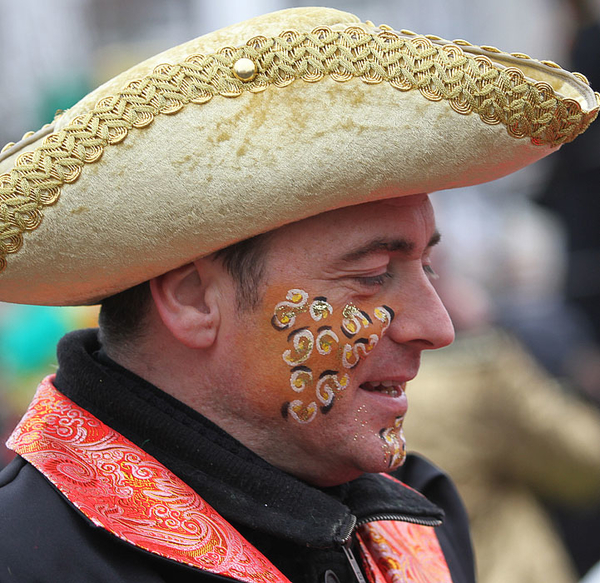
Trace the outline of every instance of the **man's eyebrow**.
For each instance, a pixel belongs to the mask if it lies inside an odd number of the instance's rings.
[[[341,258],[341,262],[352,262],[374,253],[382,251],[393,252],[401,252],[408,254],[413,251],[415,246],[414,242],[400,238],[392,239],[378,238],[372,240],[365,244],[344,254]],[[433,247],[439,243],[441,239],[441,233],[436,230],[427,244],[427,248]]]
[[[441,234],[436,228],[436,230],[433,234],[428,243],[427,248],[430,248],[440,243],[441,239]]]

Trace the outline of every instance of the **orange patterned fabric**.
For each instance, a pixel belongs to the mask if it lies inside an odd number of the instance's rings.
[[[214,573],[249,583],[290,583],[287,578],[188,486],[155,459],[58,392],[52,384],[52,376],[42,382],[28,411],[7,444],[41,472],[86,516],[96,525],[104,528],[127,542],[158,555]]]
[[[396,521],[379,521],[365,524],[359,528],[358,536],[364,568],[370,583],[452,583],[450,573],[433,527],[419,525]]]

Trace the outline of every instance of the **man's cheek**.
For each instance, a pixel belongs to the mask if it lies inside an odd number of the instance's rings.
[[[339,338],[329,325],[312,331],[304,328],[300,334],[311,335],[310,343],[313,347],[307,358],[302,360],[302,364],[295,364],[293,357],[297,352],[290,349],[284,350],[282,362],[289,366],[288,372],[290,380],[289,385],[292,390],[282,404],[281,412],[283,416],[300,423],[309,423],[319,414],[326,415],[333,407],[336,399],[341,396],[350,383],[350,375],[340,367],[339,349]]]
[[[350,304],[343,306],[332,306],[323,295],[312,295],[300,288],[292,288],[281,294],[280,299],[269,293],[272,310],[267,316],[275,335],[269,337],[280,339],[280,349],[275,351],[274,373],[277,370],[277,377],[286,379],[281,384],[287,392],[281,405],[281,416],[302,424],[311,423],[319,414],[325,415],[331,411],[336,401],[343,397],[346,390],[352,382],[355,370],[361,361],[369,355],[395,316],[393,310],[385,305],[364,309]],[[276,356],[279,351],[280,361]],[[277,394],[282,394],[278,387]]]

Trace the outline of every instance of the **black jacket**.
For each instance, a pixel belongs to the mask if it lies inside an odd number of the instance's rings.
[[[66,336],[59,346],[59,372],[54,385],[68,397],[148,452],[193,488],[294,583],[324,582],[326,573],[334,573],[341,582],[356,580],[341,545],[356,520],[379,514],[405,515],[417,521],[444,520],[436,532],[455,583],[474,582],[473,561],[466,517],[454,487],[445,475],[420,457],[411,456],[395,476],[427,496],[429,500],[383,477],[370,474],[336,488],[316,489],[274,468],[199,414],[110,360],[100,351],[95,331],[83,331]],[[32,466],[19,457],[0,474],[0,582],[137,582],[185,582],[224,579],[149,553],[124,542],[86,519]]]

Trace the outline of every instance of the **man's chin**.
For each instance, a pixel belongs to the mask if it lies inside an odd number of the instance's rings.
[[[379,473],[390,472],[399,468],[405,461],[406,457],[405,450],[400,454],[391,459],[388,453],[381,450],[378,454],[362,460],[358,466],[360,474],[367,473]]]
[[[394,465],[390,465],[389,458],[380,450],[377,455],[367,456],[363,458],[355,460],[354,464],[343,467],[336,470],[330,466],[317,474],[309,476],[305,475],[297,475],[295,476],[314,486],[323,488],[337,486],[354,480],[365,474],[373,474],[390,472],[400,467],[405,462],[405,455],[396,459]]]

